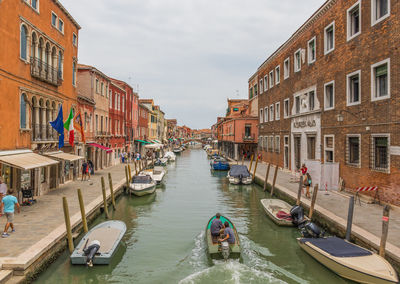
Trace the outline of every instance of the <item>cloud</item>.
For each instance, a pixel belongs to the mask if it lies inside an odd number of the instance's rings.
[[[177,118],[179,123],[195,128],[206,128],[215,123],[217,116],[224,115],[227,97],[247,97],[247,81],[261,63],[285,41],[325,0],[309,0],[305,1],[291,0],[249,0],[245,1],[233,0],[112,0],[64,0],[63,4],[82,27],[79,36],[79,61],[84,64],[94,65],[106,74],[123,80],[134,86],[139,85],[139,95],[143,98],[154,98],[169,118]]]

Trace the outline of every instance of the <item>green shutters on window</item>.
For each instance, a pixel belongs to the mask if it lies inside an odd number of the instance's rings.
[[[387,64],[380,66],[376,68],[376,75],[377,77],[382,76],[387,74]]]

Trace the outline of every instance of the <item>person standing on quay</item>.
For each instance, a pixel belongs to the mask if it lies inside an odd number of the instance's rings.
[[[15,206],[17,206],[18,212],[19,214],[20,212],[20,206],[15,196],[13,196],[13,189],[8,189],[7,194],[2,200],[0,207],[0,212],[2,212],[4,207],[4,213],[7,218],[7,223],[6,223],[4,231],[2,235],[2,238],[7,238],[9,235],[7,231],[11,227],[12,231],[10,232],[15,232],[14,226],[13,223]],[[2,216],[2,213],[0,213],[0,216]]]
[[[2,178],[0,176],[0,203],[1,205],[2,198],[6,195],[7,191],[7,185],[4,183]],[[3,212],[1,211],[0,211],[1,214]]]

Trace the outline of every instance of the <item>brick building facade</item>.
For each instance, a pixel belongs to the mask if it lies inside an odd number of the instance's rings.
[[[400,101],[398,73],[399,69],[399,16],[400,2],[392,0],[362,1],[329,0],[319,9],[280,47],[261,65],[251,79],[257,77],[257,83],[249,83],[249,98],[258,95],[259,113],[259,148],[265,160],[291,170],[297,170],[303,162],[310,163],[320,169],[318,180],[326,180],[330,174],[327,169],[333,170],[337,167],[338,174],[343,180],[346,189],[353,190],[359,186],[378,186],[381,190],[381,199],[400,205],[400,192],[397,188],[400,182],[400,156],[399,113],[398,108]]]

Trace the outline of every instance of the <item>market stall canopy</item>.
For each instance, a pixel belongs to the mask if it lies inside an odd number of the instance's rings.
[[[163,147],[163,145],[161,144],[148,144],[150,145],[145,145],[145,148],[150,149],[159,149]]]
[[[95,143],[87,143],[87,144],[101,149],[106,151],[106,153],[111,153],[112,151],[112,149],[102,145]]]
[[[46,154],[46,156],[60,160],[64,160],[72,162],[75,161],[82,159],[84,159],[85,158],[77,155],[75,155],[71,154],[62,152],[56,152],[54,153],[50,153]]]
[[[0,163],[2,163],[10,166],[16,168],[24,170],[29,170],[33,169],[52,165],[57,164],[60,162],[35,153],[21,153],[23,154],[19,154],[4,156],[0,156]]]
[[[152,144],[150,142],[142,140],[136,139],[134,140],[143,144]]]

